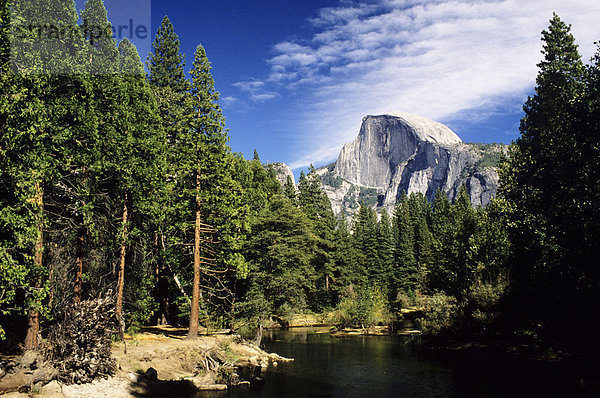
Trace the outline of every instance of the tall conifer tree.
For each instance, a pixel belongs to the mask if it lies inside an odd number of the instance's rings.
[[[163,19],[152,44],[153,52],[149,53],[147,64],[149,71],[149,80],[152,85],[156,87],[169,88],[175,92],[180,93],[188,91],[191,86],[185,76],[184,70],[185,64],[185,56],[180,53],[180,42],[172,24],[168,17],[165,15]]]
[[[597,321],[590,321],[585,308],[598,304],[599,295],[591,293],[598,282],[598,258],[595,244],[585,246],[596,237],[597,227],[588,229],[590,217],[598,206],[589,195],[590,187],[597,185],[597,179],[587,179],[588,164],[596,158],[594,149],[586,144],[597,135],[592,126],[585,123],[590,105],[585,99],[586,85],[586,74],[570,27],[554,14],[547,29],[542,32],[543,58],[538,65],[539,71],[536,81],[535,95],[529,98],[523,107],[525,115],[521,121],[519,139],[513,143],[507,160],[501,170],[501,193],[511,206],[511,235],[513,250],[511,274],[513,299],[517,301],[512,318],[519,323],[518,327],[525,328],[555,345],[586,350],[598,346],[586,331],[575,337],[567,328],[578,323],[577,331],[599,330]]]
[[[216,255],[216,249],[209,247],[212,239],[210,234],[218,232],[210,225],[202,221],[211,221],[211,216],[219,213],[219,207],[224,205],[223,187],[229,177],[227,173],[227,162],[229,150],[227,143],[228,139],[224,127],[225,122],[218,104],[219,93],[214,89],[214,81],[210,72],[211,66],[203,47],[199,45],[196,50],[192,69],[189,73],[192,77],[192,90],[194,109],[196,113],[193,119],[190,134],[185,141],[189,148],[185,156],[186,171],[194,176],[193,196],[195,205],[194,250],[194,268],[192,302],[188,338],[197,338],[199,313],[201,266],[204,270],[205,282],[210,277],[216,277],[216,270],[209,268],[217,262]],[[215,289],[223,296],[223,282],[217,282]]]

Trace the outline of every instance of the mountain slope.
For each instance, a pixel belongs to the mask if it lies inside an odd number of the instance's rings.
[[[498,175],[495,167],[502,153],[506,151],[506,146],[498,144],[464,144],[454,132],[442,124],[422,117],[405,113],[364,117],[357,139],[343,147],[335,164],[318,170],[335,212],[351,214],[358,208],[361,202],[392,210],[402,192],[422,192],[431,202],[437,189],[447,192],[450,199],[454,199],[461,185],[466,184],[473,206],[486,205],[496,194],[498,186]]]

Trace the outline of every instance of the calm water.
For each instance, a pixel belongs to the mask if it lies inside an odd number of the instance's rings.
[[[516,362],[507,362],[479,354],[467,357],[463,354],[443,355],[420,350],[399,337],[363,336],[335,337],[309,329],[294,329],[287,331],[270,331],[262,338],[267,351],[294,358],[295,362],[280,364],[276,369],[270,368],[265,375],[266,383],[260,391],[237,389],[217,396],[266,398],[281,397],[464,397],[579,397],[576,385],[565,380],[560,371],[544,365],[520,364]]]

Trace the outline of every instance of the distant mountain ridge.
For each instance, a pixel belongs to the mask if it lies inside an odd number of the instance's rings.
[[[447,192],[449,199],[453,201],[461,185],[465,185],[474,206],[487,205],[497,192],[499,179],[496,168],[501,155],[506,152],[508,146],[501,144],[466,144],[447,126],[423,117],[406,113],[364,116],[358,136],[354,141],[343,146],[336,162],[317,170],[324,189],[331,201],[334,212],[349,216],[358,210],[360,203],[386,209],[391,212],[403,192],[411,193],[421,192],[432,202],[437,189]]]

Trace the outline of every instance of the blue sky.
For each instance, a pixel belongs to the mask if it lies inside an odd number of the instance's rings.
[[[195,47],[202,43],[213,66],[212,72],[227,122],[232,149],[250,158],[256,148],[263,161],[284,162],[297,169],[312,163],[318,166],[335,160],[343,144],[355,139],[364,115],[406,111],[434,119],[448,125],[466,142],[509,142],[518,137],[518,126],[523,102],[533,91],[541,47],[540,34],[555,11],[571,25],[585,61],[595,52],[594,42],[600,40],[600,0],[456,0],[452,1],[398,0],[325,0],[321,1],[263,0],[193,0],[171,1],[151,1],[151,22],[150,37],[137,43],[143,59],[164,15],[168,15],[181,41],[181,50],[187,55],[186,73],[190,68]],[[119,12],[120,3],[106,1],[110,19]],[[150,2],[137,4],[141,21]]]

